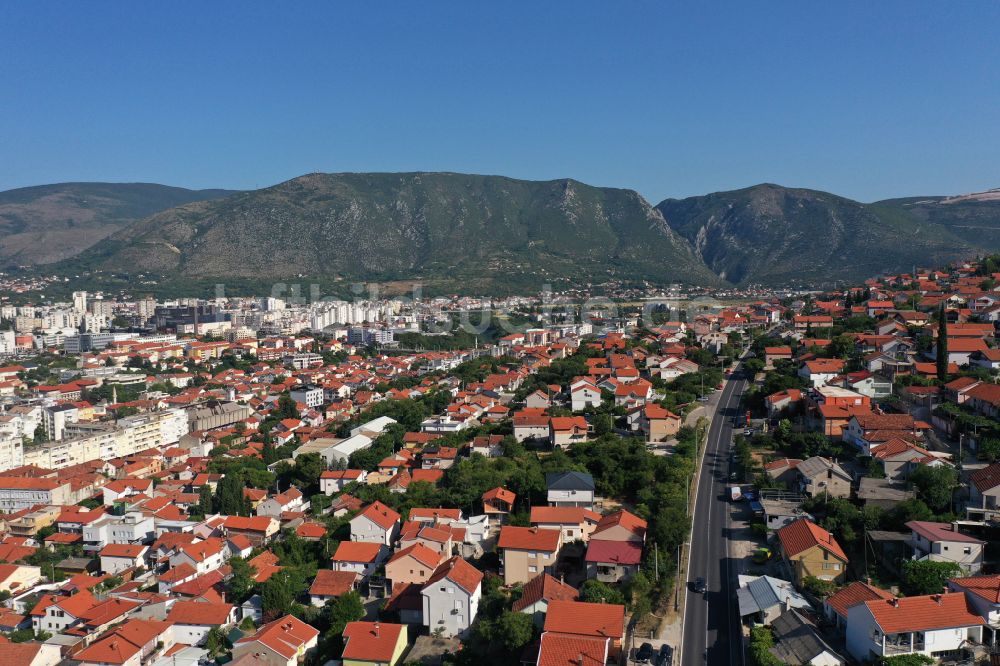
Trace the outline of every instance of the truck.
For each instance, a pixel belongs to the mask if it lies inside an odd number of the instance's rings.
[[[742,491],[740,486],[734,485],[735,486],[730,486],[729,490],[730,500],[734,502],[739,501],[742,497]]]

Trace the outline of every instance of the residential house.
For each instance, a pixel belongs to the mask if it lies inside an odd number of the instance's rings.
[[[811,603],[797,591],[791,582],[769,576],[739,575],[737,595],[740,617],[745,619],[749,618],[753,623],[769,625],[787,610],[792,608],[811,609]]]
[[[791,609],[776,617],[770,625],[775,644],[769,651],[780,663],[792,666],[808,665],[817,666],[840,666],[846,663],[845,659],[824,639],[813,622],[808,619],[806,615]]]
[[[481,587],[483,573],[469,564],[463,559],[456,556],[442,562],[423,586],[421,593],[423,601],[423,621],[431,634],[439,632],[446,637],[464,637],[475,620],[481,595]]]
[[[552,600],[548,605],[538,662],[555,664],[560,662],[553,659],[558,650],[558,642],[551,639],[561,639],[570,642],[577,640],[608,641],[605,645],[606,654],[602,659],[617,664],[622,654],[625,633],[624,606],[615,604],[607,604],[560,600]],[[585,664],[600,664],[606,661],[585,660]],[[550,640],[547,646],[546,637]]]
[[[811,497],[825,493],[830,497],[843,498],[849,498],[851,494],[852,478],[839,464],[827,458],[815,456],[802,461],[795,468],[795,472],[799,491]]]
[[[236,639],[232,652],[234,661],[248,654],[254,654],[268,666],[295,666],[305,660],[308,653],[317,645],[319,633],[317,629],[291,615],[287,615],[261,626],[255,633]]]
[[[984,619],[964,592],[937,594],[863,601],[847,608],[846,641],[848,653],[859,661],[874,661],[882,658],[914,654],[922,654],[930,657],[961,654],[961,650],[971,642],[982,641]]]
[[[682,424],[682,418],[653,401],[642,406],[639,421],[639,426],[644,435],[648,444],[665,442],[675,437]]]
[[[552,417],[549,421],[549,431],[548,436],[550,444],[554,447],[568,447],[579,442],[584,442],[588,440],[589,426],[584,416],[571,416],[569,417]]]
[[[549,425],[550,417],[545,409],[524,409],[513,414],[513,434],[516,441],[521,442],[531,439],[543,440],[549,437],[550,429]]]
[[[363,470],[328,470],[322,472],[320,478],[320,491],[327,495],[331,495],[343,491],[345,487],[351,483],[366,483],[367,472]]]
[[[344,649],[341,657],[343,666],[362,666],[366,665],[397,666],[408,646],[406,625],[381,622],[349,622],[343,631]]]
[[[372,575],[384,559],[388,551],[384,544],[372,542],[352,541],[343,541],[338,544],[337,550],[331,558],[333,569],[337,571],[345,571],[354,573],[363,578],[367,578]]]
[[[109,544],[100,551],[101,571],[110,575],[114,575],[130,569],[137,569],[145,566],[145,557],[150,547],[143,545],[119,544]]]
[[[977,574],[982,568],[985,542],[958,531],[956,524],[925,521],[910,521],[905,525],[910,531],[909,545],[914,549],[913,559],[943,562],[951,562],[959,565],[966,574]]]
[[[986,467],[976,470],[969,475],[969,493],[970,497],[966,507],[967,512],[970,517],[979,517],[983,520],[993,521],[1000,512],[1000,463],[992,463]]]
[[[502,526],[497,544],[502,553],[503,573],[505,584],[510,585],[527,582],[540,573],[553,573],[557,562],[559,551],[562,545],[562,531],[558,530],[508,526]]]
[[[581,411],[586,409],[599,407],[602,403],[602,397],[601,390],[591,381],[584,379],[578,379],[570,385],[571,410],[575,412]]]
[[[484,513],[488,516],[497,518],[503,523],[513,510],[516,498],[516,494],[502,487],[498,487],[485,492],[482,497]]]
[[[572,601],[578,599],[579,593],[575,588],[560,581],[545,572],[534,577],[523,586],[521,597],[512,606],[512,611],[531,615],[534,623],[539,629],[543,626],[549,603],[554,600],[561,600]]]
[[[551,473],[546,474],[547,499],[551,506],[567,506],[593,508],[595,493],[593,478],[590,474],[574,471]]]
[[[530,515],[530,521],[532,525],[546,529],[557,529],[562,531],[562,543],[570,543],[577,540],[586,542],[596,528],[598,523],[601,519],[601,515],[583,507],[561,506],[532,507]]]
[[[176,642],[188,645],[203,645],[211,629],[218,627],[224,630],[236,623],[236,610],[232,604],[203,601],[190,601],[180,600],[173,603],[166,617],[167,622],[173,623],[173,634]]]
[[[782,559],[787,569],[793,574],[795,583],[800,587],[807,576],[813,576],[822,580],[840,582],[845,578],[848,557],[834,537],[825,529],[806,519],[800,519],[778,530],[777,535]]]
[[[400,514],[378,500],[366,507],[350,521],[352,541],[377,543],[389,546],[394,542],[399,533],[400,525]]]
[[[850,607],[865,601],[880,600],[886,600],[894,597],[891,593],[874,586],[867,582],[855,581],[846,586],[841,588],[824,600],[823,611],[826,618],[838,627],[842,627],[846,625],[848,611]]]
[[[318,569],[309,590],[310,602],[312,606],[322,607],[329,601],[333,600],[354,589],[358,581],[358,573],[351,571],[341,571],[330,569]]]
[[[222,525],[225,535],[230,538],[241,536],[245,538],[255,547],[260,547],[266,545],[278,534],[280,525],[279,521],[269,516],[244,517],[240,516],[227,516]]]
[[[391,581],[393,586],[405,583],[424,583],[432,576],[442,559],[442,555],[439,551],[432,549],[421,543],[415,543],[392,554],[385,567],[385,577]]]
[[[257,514],[260,516],[268,516],[279,519],[284,512],[303,511],[304,499],[302,492],[293,486],[285,491],[268,498],[259,504],[257,508]]]
[[[132,619],[97,639],[75,654],[73,658],[79,666],[138,666],[149,661],[156,651],[168,651],[175,643],[174,635],[170,623],[151,620]]]

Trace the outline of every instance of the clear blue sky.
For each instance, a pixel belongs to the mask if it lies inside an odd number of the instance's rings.
[[[0,11],[0,189],[67,180],[149,181],[191,187],[254,188],[313,171],[381,171],[440,170],[498,174],[535,179],[573,177],[592,184],[636,188],[652,201],[771,182],[824,189],[863,200],[905,195],[948,194],[1000,186],[1000,3],[983,1],[818,2],[786,1],[706,3],[644,2],[336,2],[8,2]]]

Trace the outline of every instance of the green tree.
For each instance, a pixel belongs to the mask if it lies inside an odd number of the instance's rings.
[[[782,662],[769,651],[774,645],[773,635],[769,626],[760,625],[751,628],[750,644],[749,654],[751,666],[782,666]]]
[[[936,356],[937,380],[942,384],[948,382],[948,356],[947,319],[944,302],[942,302],[939,308],[939,313],[937,345]]]
[[[531,615],[507,610],[503,613],[495,625],[495,638],[501,642],[508,651],[513,652],[520,650],[534,637],[534,626]]]
[[[287,614],[291,608],[294,599],[288,575],[284,569],[276,572],[266,581],[261,586],[261,602],[265,621],[271,621]]]
[[[919,498],[924,501],[931,510],[937,513],[945,512],[950,509],[954,490],[956,488],[958,479],[956,470],[950,467],[921,465],[911,473],[910,480],[914,487]]]
[[[225,634],[220,627],[212,627],[209,631],[206,637],[205,647],[213,658],[214,657],[224,653],[229,650],[228,642]]]
[[[232,602],[236,604],[241,604],[249,598],[256,583],[255,580],[256,571],[254,566],[245,560],[239,557],[234,557],[229,559],[228,563],[231,569],[231,576],[228,582]]]
[[[806,576],[803,581],[803,588],[808,592],[821,599],[824,599],[832,594],[836,589],[836,584],[831,581],[824,580],[814,576]]]
[[[43,443],[48,441],[48,437],[44,425],[40,423],[34,430],[32,439],[34,443]]]
[[[586,602],[624,605],[625,601],[624,597],[619,590],[595,579],[589,579],[583,583],[580,589],[580,600]]]
[[[297,419],[301,417],[295,402],[288,394],[284,394],[279,397],[273,416],[278,420],[290,419]]]
[[[961,575],[962,571],[961,567],[955,562],[936,561],[922,561],[908,560],[903,562],[902,567],[903,580],[902,585],[903,592],[908,596],[932,594],[941,592],[949,579]]]
[[[199,510],[202,515],[209,515],[212,511],[213,496],[211,486],[204,484],[199,490]]]
[[[224,515],[237,516],[235,515],[245,516],[249,515],[249,502],[243,493],[244,485],[242,470],[236,470],[225,475],[219,482],[217,486],[214,504],[214,509]]]
[[[263,440],[263,445],[261,453],[263,461],[265,465],[270,465],[277,461],[276,453],[270,433],[265,433]]]
[[[358,592],[351,590],[330,603],[329,620],[330,627],[329,632],[340,636],[348,623],[361,620],[366,614],[362,598]]]

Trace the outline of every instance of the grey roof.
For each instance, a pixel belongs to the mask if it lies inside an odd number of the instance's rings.
[[[768,576],[752,576],[740,575],[739,580],[738,599],[741,617],[764,611],[787,602],[788,606],[794,608],[806,608],[810,607],[808,600],[796,591],[791,582]]]
[[[886,479],[879,479],[867,477],[862,477],[860,481],[857,495],[859,500],[872,500],[901,501],[915,497],[914,492],[907,489]]]
[[[774,620],[771,625],[775,640],[775,646],[769,651],[785,664],[796,665],[810,664],[813,659],[822,654],[826,653],[844,663],[844,659],[822,639],[814,625],[794,609],[787,611]]]
[[[592,475],[585,473],[574,471],[554,473],[546,473],[546,484],[548,490],[579,490],[594,491],[595,487]]]
[[[832,470],[834,474],[848,481],[852,480],[850,475],[838,464],[826,458],[818,456],[814,456],[803,461],[796,467],[796,471],[806,478],[813,479],[826,474],[827,470]]]

